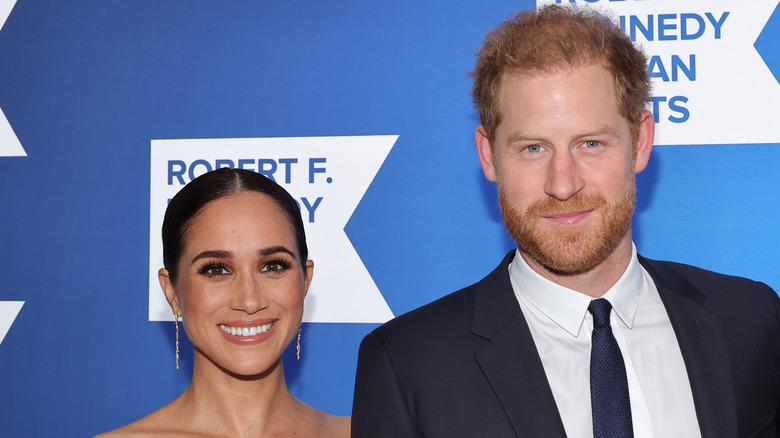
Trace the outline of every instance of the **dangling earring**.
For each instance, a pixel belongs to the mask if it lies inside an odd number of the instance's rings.
[[[178,322],[179,320],[179,315],[178,315],[174,312],[175,317],[176,335],[175,347],[176,351],[176,369],[179,370],[179,341],[180,335]]]
[[[301,345],[300,341],[301,337],[301,327],[299,327],[299,330],[297,335],[296,350],[296,359],[300,361]]]

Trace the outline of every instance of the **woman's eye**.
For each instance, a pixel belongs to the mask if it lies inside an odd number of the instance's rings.
[[[264,264],[261,269],[262,272],[280,272],[286,270],[288,266],[286,263],[279,261],[271,261]]]
[[[208,272],[212,275],[223,275],[227,273],[223,267],[213,267],[215,268],[211,268]]]
[[[221,277],[230,273],[224,265],[206,265],[201,269],[201,273],[211,277]]]

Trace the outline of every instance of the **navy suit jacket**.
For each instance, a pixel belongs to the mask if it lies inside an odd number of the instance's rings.
[[[513,250],[495,270],[479,282],[384,324],[366,336],[360,346],[353,407],[352,436],[357,438],[452,437],[565,437],[565,431],[533,339],[510,284],[508,266],[514,256]],[[640,257],[640,262],[653,278],[675,331],[687,370],[702,437],[779,437],[777,414],[780,389],[780,301],[774,291],[766,285],[742,278],[723,275],[676,263],[653,261]]]

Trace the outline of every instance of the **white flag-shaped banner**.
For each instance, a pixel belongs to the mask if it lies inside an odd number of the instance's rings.
[[[26,156],[26,154],[3,112],[0,108],[0,157],[9,156]],[[21,309],[24,303],[23,301],[0,301],[0,342],[2,342]],[[0,0],[0,30],[2,29],[17,0]]]
[[[776,128],[780,115],[780,85],[753,45],[778,4],[778,0],[727,1],[721,0],[632,0],[588,2],[581,0],[576,3],[609,12],[644,50],[650,59],[649,71],[653,76],[654,95],[652,107],[657,123],[655,143],[660,145],[780,143],[780,132]],[[574,1],[538,0],[537,6],[555,3],[568,4]]]
[[[26,156],[26,153],[1,108],[0,109],[0,157],[15,156]],[[16,3],[16,0],[0,0],[0,30],[2,29],[11,11]]]
[[[305,225],[310,258],[315,263],[314,278],[305,302],[304,322],[375,323],[385,322],[394,316],[345,233],[343,229],[399,136],[381,136],[197,139],[151,140],[149,308],[149,321],[171,321],[172,314],[158,283],[157,272],[162,266],[162,248],[160,232],[167,202],[187,183],[207,171],[222,167],[244,168],[271,176],[298,201]]]
[[[0,344],[2,342],[22,308],[25,302],[23,301],[0,301]]]

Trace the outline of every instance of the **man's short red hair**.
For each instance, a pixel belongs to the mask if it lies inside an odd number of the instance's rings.
[[[651,87],[647,71],[647,59],[641,50],[636,47],[624,32],[607,17],[590,9],[550,5],[537,10],[529,10],[512,15],[487,35],[479,52],[476,67],[471,76],[474,80],[472,96],[490,143],[494,144],[496,127],[501,121],[500,89],[502,79],[506,73],[548,73],[560,69],[571,69],[588,63],[599,62],[613,75],[616,93],[618,109],[631,128],[632,138],[636,138],[640,114],[649,102]]]

